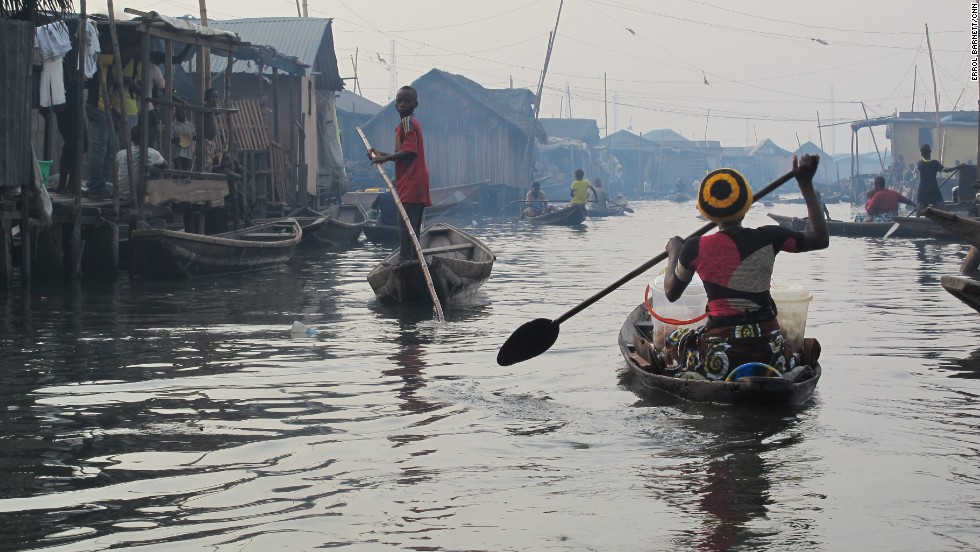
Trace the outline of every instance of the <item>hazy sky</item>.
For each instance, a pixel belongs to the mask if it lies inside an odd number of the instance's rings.
[[[914,99],[916,109],[934,111],[933,88],[924,24],[929,24],[941,109],[977,109],[978,85],[970,80],[970,0],[864,2],[855,0],[827,0],[809,3],[768,0],[677,0],[670,2],[631,0],[565,0],[546,80],[542,109],[542,117],[569,116],[596,119],[602,132],[607,108],[609,133],[626,127],[638,133],[668,127],[690,138],[719,140],[726,146],[744,145],[769,137],[788,150],[796,149],[798,140],[819,143],[817,111],[823,124],[863,119],[862,100],[871,118],[910,110]],[[498,0],[489,3],[466,0],[308,0],[310,17],[331,17],[341,76],[353,77],[353,56],[358,49],[358,75],[363,96],[384,105],[388,100],[393,40],[398,84],[407,84],[434,67],[465,76],[491,88],[515,86],[535,89],[544,62],[549,32],[553,29],[561,0]],[[296,0],[206,0],[210,19],[297,15]],[[188,0],[159,0],[142,7],[170,15],[199,14],[197,4]],[[847,125],[823,128],[825,149],[848,152],[851,137]],[[873,149],[868,131],[861,131],[862,152]],[[888,145],[881,126],[876,136],[882,151]],[[603,74],[607,81],[608,102],[604,103]]]

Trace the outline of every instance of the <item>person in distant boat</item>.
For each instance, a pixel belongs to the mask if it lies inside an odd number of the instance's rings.
[[[545,213],[555,211],[554,207],[548,204],[548,199],[546,195],[540,188],[540,182],[534,181],[531,188],[526,195],[525,208],[522,214],[523,218],[538,216]]]
[[[395,202],[394,197],[390,191],[387,191],[379,194],[371,204],[371,209],[377,212],[377,222],[382,225],[387,226],[392,226],[399,225],[397,206]]]
[[[420,234],[425,207],[431,206],[429,182],[429,174],[426,163],[421,125],[413,115],[419,104],[417,91],[410,86],[403,86],[397,91],[394,104],[401,120],[395,131],[395,152],[391,154],[383,153],[373,148],[367,153],[372,164],[380,164],[390,161],[395,163],[395,186],[416,237]],[[416,255],[412,237],[404,225],[400,225],[400,261],[406,261],[414,259]]]
[[[665,297],[672,302],[679,299],[696,273],[702,281],[707,295],[707,323],[699,329],[678,328],[665,339],[665,367],[680,376],[693,379],[724,380],[729,372],[746,363],[761,362],[783,373],[793,370],[799,359],[790,350],[781,333],[770,291],[770,284],[776,256],[780,252],[796,253],[824,249],[830,244],[827,224],[812,183],[819,159],[816,155],[806,155],[801,159],[793,158],[793,170],[808,211],[807,228],[801,232],[773,225],[744,229],[742,222],[753,201],[750,185],[739,172],[729,168],[713,170],[703,179],[696,203],[702,215],[718,225],[718,232],[685,240],[677,236],[670,239],[665,247],[668,257],[664,286]]]
[[[609,203],[609,196],[603,188],[601,179],[595,178],[593,184],[593,191],[595,195],[595,206],[599,209],[607,211]]]
[[[865,206],[866,214],[860,214],[855,218],[855,222],[890,222],[894,216],[898,215],[899,203],[915,207],[916,203],[895,190],[886,187],[886,179],[882,176],[876,176],[873,182],[873,186]]]
[[[580,205],[585,206],[588,199],[588,192],[591,187],[589,181],[584,179],[585,172],[581,169],[576,169],[575,175],[576,180],[571,183],[570,190],[570,205]]]
[[[944,201],[942,194],[938,186],[937,177],[939,172],[953,172],[955,168],[946,168],[937,160],[931,159],[931,148],[928,144],[924,144],[919,148],[922,158],[917,164],[917,168],[920,180],[916,196],[916,201],[919,207],[919,213],[926,207],[933,205],[942,205]]]

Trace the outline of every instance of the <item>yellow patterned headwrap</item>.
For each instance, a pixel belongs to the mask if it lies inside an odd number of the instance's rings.
[[[725,168],[712,171],[705,176],[700,185],[697,201],[698,209],[704,217],[716,223],[723,223],[741,219],[747,212],[753,201],[753,194],[744,176],[734,169]]]

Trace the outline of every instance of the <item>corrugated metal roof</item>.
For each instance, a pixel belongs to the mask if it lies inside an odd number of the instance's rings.
[[[351,113],[358,113],[373,116],[382,110],[382,106],[368,99],[347,90],[343,90],[338,95],[336,101],[336,110]]]
[[[272,46],[279,53],[296,57],[305,64],[312,67],[317,57],[324,33],[330,29],[332,19],[321,18],[276,17],[274,18],[259,18],[209,22],[210,26],[237,33],[242,40],[250,43]],[[212,71],[224,70],[224,63],[221,57],[212,61]],[[220,68],[215,64],[216,60],[221,63]]]
[[[318,81],[323,81],[329,89],[339,90],[344,87],[338,71],[331,27],[333,18],[270,17],[217,21],[210,21],[209,26],[236,33],[243,41],[258,45],[272,46],[279,54],[295,57],[302,63],[310,67],[307,73],[311,70],[319,72],[322,76]],[[232,68],[234,72],[257,72],[258,68],[256,62],[237,60]],[[227,60],[223,56],[211,55],[211,70],[216,73],[224,70]]]

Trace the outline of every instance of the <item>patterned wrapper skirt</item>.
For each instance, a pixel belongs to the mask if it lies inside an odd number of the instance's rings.
[[[716,327],[711,329],[699,328],[678,328],[665,339],[664,353],[666,366],[678,373],[692,371],[699,373],[710,380],[723,380],[731,371],[745,363],[760,362],[771,366],[782,373],[792,370],[798,362],[796,355],[792,354],[780,331],[778,321],[773,320],[761,323]]]

